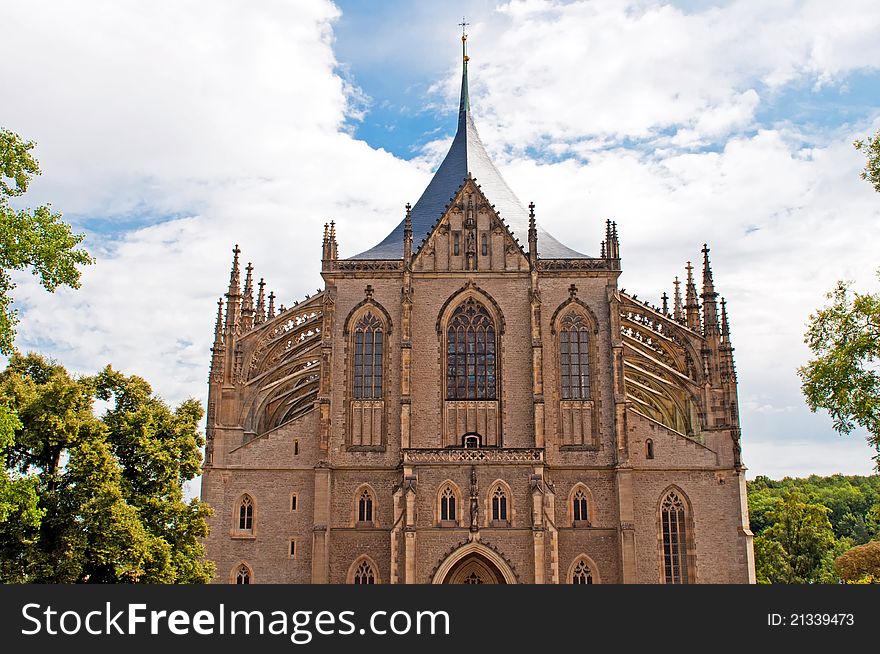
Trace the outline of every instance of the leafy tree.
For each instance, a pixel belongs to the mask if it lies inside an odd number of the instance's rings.
[[[845,552],[835,559],[834,566],[836,571],[840,578],[849,583],[880,583],[880,541],[874,541],[855,547]]]
[[[60,365],[33,354],[14,354],[0,377],[0,402],[4,401],[19,415],[12,444],[7,450],[6,466],[15,474],[30,473],[35,482],[39,510],[45,515],[38,525],[11,515],[0,523],[0,580],[8,582],[200,583],[210,580],[214,566],[205,560],[200,539],[207,535],[208,506],[196,500],[185,503],[181,485],[199,473],[201,440],[198,428],[203,413],[200,404],[190,399],[173,410],[153,394],[148,382],[136,376],[128,377],[108,367],[96,376],[74,378]],[[100,418],[95,415],[95,400],[109,401],[110,407]]]
[[[50,292],[63,285],[79,288],[80,270],[76,267],[91,264],[93,260],[86,250],[78,247],[85,235],[72,233],[70,226],[61,220],[61,214],[52,211],[49,204],[32,209],[14,209],[9,200],[25,194],[32,177],[41,173],[38,163],[30,153],[35,143],[22,140],[17,134],[0,127],[0,353],[8,355],[13,351],[17,313],[13,308],[12,292],[15,287],[10,271],[30,269],[39,278],[43,287]]]
[[[779,504],[769,512],[769,519],[773,523],[755,538],[756,566],[756,575],[761,583],[808,583],[832,581],[831,565],[837,544],[828,516],[828,509],[820,505],[807,503],[801,491],[794,490],[786,493]]]
[[[836,289],[828,294],[832,304],[811,315],[805,341],[816,357],[799,369],[804,394],[812,412],[820,408],[828,411],[833,420],[835,430],[843,434],[851,433],[858,424],[868,431],[868,439],[878,453],[874,458],[880,470],[880,361],[880,294],[862,294],[851,291],[848,283],[838,282]]]
[[[876,191],[880,193],[880,131],[872,137],[866,140],[856,140],[853,146],[867,156],[867,162],[865,167],[861,174],[861,178],[871,183]]]

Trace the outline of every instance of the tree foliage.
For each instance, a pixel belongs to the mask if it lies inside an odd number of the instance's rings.
[[[60,365],[34,354],[13,356],[0,377],[0,401],[17,414],[5,460],[8,472],[31,481],[42,521],[30,521],[12,510],[0,524],[0,580],[7,582],[72,583],[87,582],[200,583],[210,580],[214,565],[204,560],[204,549],[199,540],[207,535],[208,506],[196,500],[185,503],[181,486],[199,473],[203,441],[198,431],[203,409],[195,400],[186,401],[173,410],[153,393],[148,383],[140,377],[124,375],[108,367],[95,376],[74,378]],[[96,400],[106,401],[110,406],[100,418],[95,415]]]
[[[874,136],[865,140],[860,139],[854,142],[854,147],[865,155],[867,158],[866,166],[861,173],[861,178],[871,183],[876,191],[880,193],[880,130]]]
[[[820,408],[828,411],[838,432],[845,434],[851,433],[857,425],[867,429],[869,442],[879,451],[874,458],[880,467],[880,364],[880,294],[862,294],[851,291],[849,283],[839,282],[835,290],[828,294],[831,304],[811,316],[805,341],[816,357],[799,369],[804,394],[812,412]]]
[[[835,570],[840,578],[848,583],[880,583],[880,540],[877,540],[855,547],[843,553],[836,559],[834,564]]]
[[[38,163],[31,153],[35,143],[21,139],[17,134],[0,127],[0,353],[8,355],[13,351],[17,314],[13,306],[12,290],[16,287],[10,272],[18,270],[31,270],[46,290],[53,292],[61,285],[79,288],[80,272],[78,267],[90,264],[94,261],[85,249],[77,247],[84,239],[84,234],[74,234],[69,225],[61,221],[61,214],[52,211],[49,204],[32,209],[13,207],[9,199],[24,195],[32,178],[41,172]]]

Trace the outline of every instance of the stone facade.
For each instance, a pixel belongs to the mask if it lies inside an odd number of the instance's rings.
[[[702,292],[699,297],[689,263],[684,302],[676,279],[673,308],[648,306],[618,289],[621,262],[616,224],[608,222],[599,257],[587,257],[559,245],[538,228],[532,205],[524,229],[495,206],[489,192],[503,184],[493,167],[476,180],[469,170],[451,170],[458,156],[467,168],[479,141],[469,113],[465,62],[459,135],[423,199],[403,219],[399,256],[338,258],[335,226],[324,229],[322,291],[278,313],[261,280],[256,293],[249,264],[242,290],[237,246],[226,302],[218,307],[209,389],[208,424],[202,498],[216,509],[206,547],[222,583],[753,583],[754,565],[740,450],[736,376],[725,306],[717,304],[708,252],[704,246]],[[426,230],[414,218],[443,176],[456,180],[447,203]]]

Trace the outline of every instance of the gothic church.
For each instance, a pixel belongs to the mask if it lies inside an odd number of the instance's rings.
[[[524,208],[488,157],[471,115],[465,54],[457,131],[448,153],[418,201],[384,240],[366,252],[340,259],[334,224],[325,226],[322,263],[323,290],[279,311],[248,263],[242,288],[237,245],[226,300],[219,303],[210,371],[206,452],[201,495],[215,510],[206,544],[219,583],[443,584],[754,583],[754,560],[741,455],[736,373],[724,300],[718,301],[707,249],[703,246],[701,293],[688,263],[683,295],[676,277],[671,309],[665,292],[660,307],[645,304],[617,288],[622,263],[616,223],[608,222],[598,256],[584,255],[557,241],[538,224],[534,204]]]

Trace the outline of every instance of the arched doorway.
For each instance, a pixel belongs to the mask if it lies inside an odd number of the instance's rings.
[[[474,553],[462,559],[449,571],[443,583],[448,584],[506,584],[503,576],[494,564],[480,554]]]
[[[515,575],[503,558],[495,551],[479,543],[473,542],[465,545],[454,552],[441,563],[434,574],[433,583],[438,584],[517,584]]]

